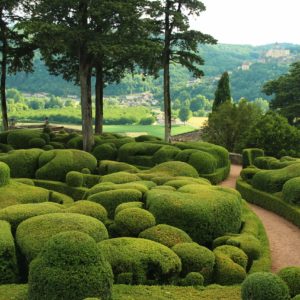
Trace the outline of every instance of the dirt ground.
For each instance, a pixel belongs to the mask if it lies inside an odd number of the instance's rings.
[[[283,218],[273,213],[255,205],[249,204],[251,208],[260,218],[264,225],[269,239],[271,251],[272,259],[272,271],[276,272],[285,267],[290,266],[300,266],[300,229],[294,225]],[[221,185],[233,188],[235,188],[236,180],[241,170],[241,166],[236,165],[232,165],[230,175]]]

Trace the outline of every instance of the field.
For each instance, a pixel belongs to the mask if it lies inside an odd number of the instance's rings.
[[[119,133],[134,137],[140,135],[148,134],[149,135],[153,135],[162,138],[164,137],[164,126],[160,125],[104,125],[104,132],[115,133]],[[175,135],[183,133],[192,131],[196,129],[195,127],[188,125],[173,125],[172,128],[172,135]],[[74,129],[81,130],[81,125],[59,124],[55,124],[58,126],[65,126],[66,128],[70,128]],[[23,126],[24,125],[37,125],[43,123],[18,123],[17,125]]]

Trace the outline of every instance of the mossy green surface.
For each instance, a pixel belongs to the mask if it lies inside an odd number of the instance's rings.
[[[140,233],[148,228],[155,226],[156,222],[155,221],[155,217],[149,212],[147,210],[136,207],[124,209],[117,213],[114,220],[117,227],[117,229],[121,236],[126,236],[137,237]]]
[[[38,168],[38,163],[40,155],[45,152],[40,149],[31,149],[25,150],[14,150],[10,152],[0,156],[0,161],[6,163],[10,168],[12,178],[35,178],[35,173]]]
[[[211,282],[214,267],[215,263],[215,257],[214,253],[207,248],[200,245],[196,243],[180,243],[175,245],[172,249],[180,258],[182,263],[182,270],[181,275],[184,276],[191,272],[200,272],[205,279],[206,284]]]
[[[12,205],[7,207],[0,210],[0,220],[5,220],[10,223],[13,232],[15,232],[19,224],[23,221],[32,217],[45,214],[60,212],[62,212],[63,206],[55,203],[49,202],[45,202],[41,203],[34,203],[22,204]]]
[[[274,274],[265,272],[258,272],[250,275],[247,278],[243,283],[241,288],[242,300],[251,300],[253,299],[258,300],[290,300],[289,292],[288,288],[284,281],[278,276]]]
[[[56,234],[63,232],[74,230],[89,234],[97,242],[108,238],[108,233],[102,222],[92,217],[75,213],[52,213],[33,217],[24,221],[18,226],[16,234],[16,241],[23,255],[26,257],[27,261],[30,261],[36,257],[48,240]]]
[[[40,130],[20,129],[16,130],[10,131],[9,132],[7,136],[7,143],[11,145],[14,149],[23,149],[32,148],[31,140],[35,139],[42,139],[45,143],[46,145],[46,139],[44,134]]]
[[[121,211],[125,209],[132,208],[142,208],[144,207],[144,203],[139,201],[135,201],[137,202],[129,202],[123,203],[117,206],[115,210],[115,216]]]
[[[113,161],[109,160],[101,160],[99,166],[99,173],[102,175],[104,175],[119,172],[123,171],[124,172],[132,173],[136,173],[140,170],[138,168],[132,165],[122,162]]]
[[[60,299],[69,300],[81,300],[87,297],[99,297],[104,300],[111,300],[111,290],[113,282],[113,276],[111,268],[109,264],[103,257],[99,251],[95,240],[86,234],[75,231],[69,231],[56,235],[48,241],[43,249],[36,258],[31,262],[29,270],[28,288],[28,298],[32,300],[56,300]]]
[[[10,180],[10,169],[8,165],[2,162],[0,162],[0,187],[8,184]]]
[[[298,177],[296,177],[289,180],[283,185],[282,193],[283,197],[284,200],[292,204],[300,205],[300,176]]]
[[[95,202],[100,204],[107,210],[109,218],[113,218],[116,207],[122,203],[128,202],[132,202],[141,201],[142,199],[142,193],[139,191],[135,189],[116,189],[118,190],[113,190],[101,192],[99,192],[88,197],[87,200]]]
[[[41,179],[61,181],[65,181],[66,176],[68,172],[73,171],[80,171],[84,168],[90,169],[91,171],[95,169],[97,165],[96,159],[90,154],[86,152],[78,150],[63,150],[59,149],[57,150],[53,150],[42,153],[39,159],[39,168],[35,174],[37,179]]]
[[[31,203],[35,203],[46,202],[49,200],[50,194],[49,190],[33,186],[31,186],[17,182],[14,182],[14,180],[10,180],[10,183],[1,187],[0,188],[0,209],[7,207],[11,205]]]
[[[19,276],[19,272],[17,262],[16,249],[13,236],[11,231],[11,227],[9,223],[1,220],[0,223],[0,271],[1,269],[0,276],[0,284],[11,283],[18,282]]]
[[[140,239],[141,238],[148,239],[162,244],[170,248],[171,248],[177,244],[184,243],[188,243],[192,242],[192,240],[187,233],[180,229],[169,225],[163,224],[159,224],[143,231],[139,234]]]
[[[117,184],[125,183],[129,183],[133,181],[137,181],[141,180],[139,176],[138,175],[126,172],[117,172],[115,173],[114,173],[102,176],[100,180],[102,182],[109,182]]]
[[[238,193],[232,190],[223,188],[203,185],[199,185],[199,189],[197,194],[177,192],[172,192],[154,189],[149,191],[146,196],[146,207],[155,217],[158,224],[167,224],[182,229],[196,242],[203,244],[211,243],[215,238],[223,235],[228,232],[238,233],[241,225],[241,199]]]
[[[170,283],[174,277],[178,276],[181,270],[181,262],[178,256],[171,250],[165,246],[149,240],[138,238],[115,238],[98,243],[99,249],[104,256],[111,264],[115,277],[119,274],[131,272],[133,274],[132,283],[135,284],[155,284]]]
[[[294,266],[289,267],[286,267],[282,269],[278,272],[278,276],[286,283],[289,289],[290,296],[293,297],[299,294],[300,294],[300,266]]]

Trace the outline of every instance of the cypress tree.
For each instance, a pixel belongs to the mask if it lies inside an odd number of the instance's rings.
[[[229,80],[229,76],[228,72],[224,72],[219,80],[217,88],[215,92],[215,97],[212,110],[215,111],[219,105],[227,101],[230,101],[231,99],[230,84]]]

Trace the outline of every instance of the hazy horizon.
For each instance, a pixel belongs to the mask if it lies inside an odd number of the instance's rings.
[[[300,10],[300,1],[291,0],[287,0],[283,3],[278,0],[269,1],[263,0],[202,0],[206,7],[206,11],[202,13],[197,19],[193,18],[190,19],[192,28],[211,35],[218,40],[219,44],[233,44],[259,46],[269,44],[281,43],[300,44],[300,35],[298,31],[300,27],[300,20],[298,15]]]

